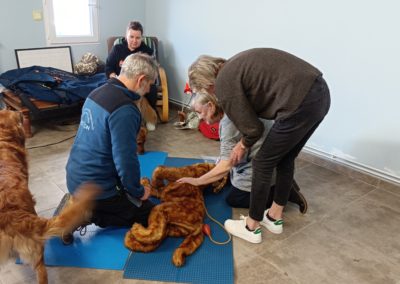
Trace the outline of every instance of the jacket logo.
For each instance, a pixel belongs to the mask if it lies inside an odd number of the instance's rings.
[[[80,126],[84,129],[88,131],[94,130],[93,120],[91,110],[87,108],[84,108],[82,112],[82,116],[80,124]]]

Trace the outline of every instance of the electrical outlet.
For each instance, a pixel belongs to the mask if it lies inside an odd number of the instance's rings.
[[[37,21],[41,21],[42,19],[42,11],[40,10],[33,10],[32,12],[32,16],[33,20]]]

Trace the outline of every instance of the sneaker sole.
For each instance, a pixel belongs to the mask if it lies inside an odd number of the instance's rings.
[[[281,234],[283,232],[283,228],[281,226],[281,229],[273,229],[269,228],[269,226],[263,222],[260,222],[260,224],[270,231],[272,233],[277,234]]]
[[[248,239],[247,236],[242,235],[237,233],[236,234],[231,232],[227,227],[225,224],[224,226],[227,232],[234,236],[242,239],[251,243],[258,244],[256,243],[260,243],[262,242],[262,238],[261,238],[258,240],[256,240]]]
[[[251,240],[246,237],[243,236],[239,234],[235,234],[231,233],[228,231],[230,234],[241,239],[251,243],[257,244],[262,242],[262,240]]]

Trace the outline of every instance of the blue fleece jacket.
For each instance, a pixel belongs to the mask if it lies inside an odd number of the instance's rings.
[[[134,101],[140,98],[139,94],[129,91],[119,80],[112,78],[104,85],[94,90],[88,97],[83,106],[80,124],[75,141],[72,147],[66,168],[67,176],[67,186],[70,193],[74,193],[81,183],[92,181],[99,185],[104,190],[98,199],[103,199],[111,197],[117,194],[117,186],[124,189],[132,196],[139,198],[143,196],[144,190],[140,183],[140,168],[137,153],[136,137],[141,125],[141,115]]]

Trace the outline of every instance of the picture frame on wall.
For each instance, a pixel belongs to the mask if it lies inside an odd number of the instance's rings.
[[[18,68],[23,68],[33,66],[39,66],[56,68],[62,70],[73,73],[73,68],[71,48],[70,46],[59,46],[57,47],[29,48],[27,49],[15,49],[16,60]]]

